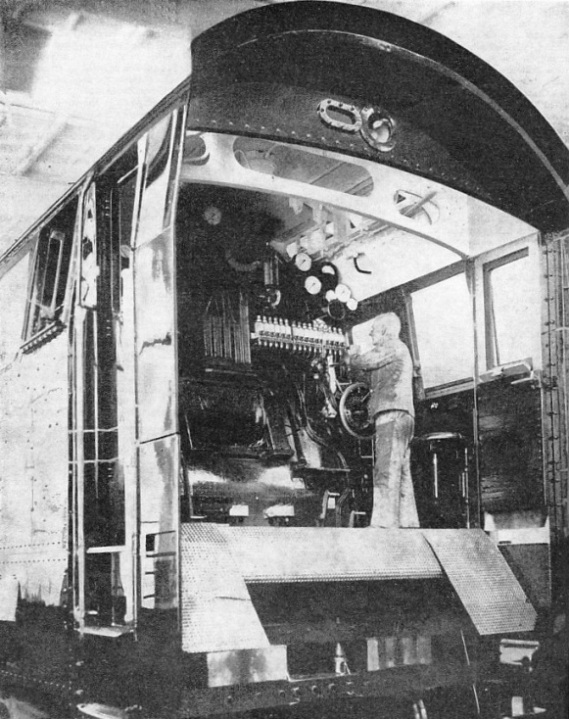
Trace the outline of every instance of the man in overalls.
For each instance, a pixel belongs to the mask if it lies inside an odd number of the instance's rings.
[[[418,527],[419,523],[410,468],[410,445],[414,430],[414,412],[412,387],[413,365],[408,348],[399,338],[401,324],[396,314],[389,312],[375,317],[370,334],[374,348],[363,353],[357,348],[351,348],[348,357],[350,368],[369,372],[372,391],[368,404],[368,411],[375,421],[375,451],[373,499],[373,508],[370,526],[387,528],[402,527]]]

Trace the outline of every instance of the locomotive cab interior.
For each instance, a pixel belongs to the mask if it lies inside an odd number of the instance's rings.
[[[412,457],[414,480],[422,528],[484,527],[484,517],[505,512],[536,518],[543,512],[539,464],[530,437],[540,416],[535,401],[540,369],[539,265],[538,234],[531,226],[466,195],[406,173],[335,153],[266,140],[188,131],[177,214],[177,260],[180,397],[180,421],[185,480],[182,507],[184,521],[212,521],[246,525],[368,526],[374,435],[364,402],[341,402],[347,388],[366,385],[366,375],[347,371],[344,354],[349,345],[370,346],[369,325],[380,312],[394,311],[402,321],[402,337],[413,355],[416,426]],[[499,411],[497,394],[514,398]],[[224,182],[215,170],[224,166]]]
[[[472,660],[469,635],[473,621],[480,634],[495,632],[494,618],[485,629],[479,617],[466,613],[463,589],[446,583],[419,544],[421,532],[375,539],[374,558],[360,544],[371,531],[348,533],[370,525],[374,453],[373,422],[367,413],[368,377],[348,369],[344,355],[351,344],[369,347],[371,323],[380,312],[396,312],[413,359],[416,435],[412,447],[412,470],[421,528],[436,546],[431,530],[484,529],[489,521],[516,527],[543,527],[540,474],[522,454],[536,399],[539,371],[539,318],[531,307],[539,282],[538,234],[532,227],[491,206],[437,183],[357,158],[292,143],[188,130],[182,164],[176,223],[182,546],[229,545],[244,579],[252,614],[244,622],[254,642],[266,635],[274,680],[284,672],[275,652],[287,645],[286,672],[296,677],[333,675],[343,663],[354,673],[404,665],[438,667],[456,650],[459,668]],[[390,639],[394,620],[385,607],[405,605],[408,639]],[[184,645],[191,652],[224,648],[223,638],[204,640],[189,628]],[[212,685],[236,682],[228,659],[209,665]],[[182,573],[207,595],[196,555],[182,562]],[[223,622],[228,636],[241,636],[236,620],[219,604],[206,610]],[[501,464],[492,442],[519,459],[515,468]],[[476,559],[482,578],[492,560],[481,546]],[[483,403],[498,393],[509,398],[506,411]],[[511,405],[526,415],[526,426],[514,430]],[[399,556],[398,581],[385,581],[392,559]],[[307,610],[318,616],[312,635],[303,630]],[[464,561],[474,561],[467,532],[461,541]],[[445,616],[448,632],[434,629],[435,616]],[[539,599],[539,591],[520,574],[524,589]],[[267,545],[267,557],[253,549],[256,537]],[[419,617],[422,602],[434,609]]]

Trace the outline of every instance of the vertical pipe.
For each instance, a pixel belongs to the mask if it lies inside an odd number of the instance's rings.
[[[86,571],[85,564],[84,507],[85,503],[84,486],[85,475],[84,470],[84,330],[85,309],[77,305],[74,320],[74,351],[75,383],[74,391],[75,401],[74,451],[75,457],[74,509],[74,563],[77,574],[77,582],[74,592],[74,611],[78,629],[81,635],[85,632],[85,591]]]
[[[481,527],[482,521],[481,490],[479,438],[479,420],[478,389],[480,382],[479,347],[477,290],[476,269],[474,259],[466,262],[465,273],[471,296],[471,309],[472,315],[474,355],[473,358],[473,408],[472,412],[473,440],[473,448],[475,467],[475,474],[477,510],[476,525]]]
[[[466,519],[466,525],[467,529],[470,529],[470,505],[469,490],[469,486],[468,447],[465,446],[464,451],[464,483],[463,487],[465,507]]]
[[[464,651],[467,664],[470,668],[471,664],[467,645],[463,630],[461,630],[461,635],[463,646]],[[481,709],[477,690],[475,682],[471,686],[472,688],[477,710],[477,714],[480,715],[481,713]]]

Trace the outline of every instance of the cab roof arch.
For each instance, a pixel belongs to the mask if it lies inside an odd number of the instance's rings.
[[[340,3],[305,0],[271,5],[236,15],[205,31],[194,40],[189,129],[260,136],[326,148],[370,159],[431,179],[487,202],[544,232],[564,230],[569,224],[569,150],[543,116],[511,82],[478,57],[432,29],[379,10]],[[328,98],[363,107],[378,108],[394,121],[396,142],[391,150],[379,152],[361,138],[324,125],[316,110],[320,102]]]

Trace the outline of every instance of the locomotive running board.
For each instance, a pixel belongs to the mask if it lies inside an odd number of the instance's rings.
[[[366,581],[409,579],[429,579],[442,577],[441,567],[421,533],[415,530],[355,528],[248,527],[238,528],[221,525],[202,525],[201,529],[215,531],[232,555],[246,583],[251,584],[313,582]]]
[[[447,576],[480,635],[528,631],[535,627],[536,613],[498,549],[482,530],[457,530],[314,528],[233,527],[211,524],[184,524],[181,531],[182,627],[182,645],[185,652],[220,652],[238,650],[269,650],[269,641],[249,595],[247,584],[438,579]]]

